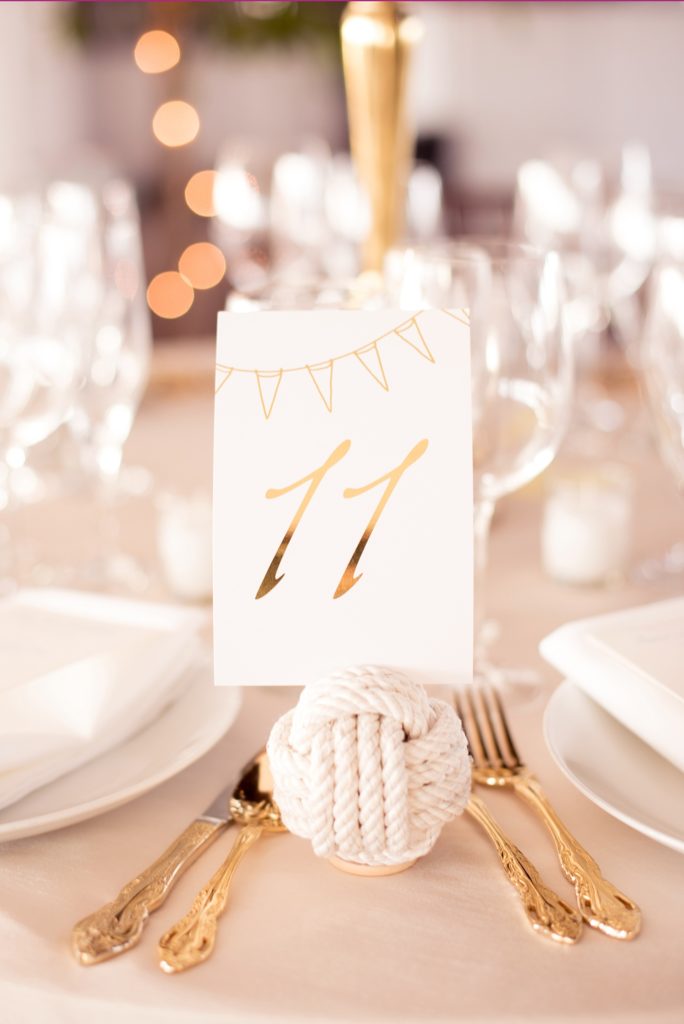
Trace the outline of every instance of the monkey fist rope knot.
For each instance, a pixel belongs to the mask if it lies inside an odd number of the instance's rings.
[[[443,825],[464,810],[470,791],[471,769],[466,740],[459,720],[450,704],[428,698],[425,690],[398,671],[372,665],[343,670],[304,688],[296,706],[277,721],[272,730],[267,749],[274,782],[274,795],[289,831],[311,840],[315,854],[370,866],[403,864],[426,854],[434,844]]]

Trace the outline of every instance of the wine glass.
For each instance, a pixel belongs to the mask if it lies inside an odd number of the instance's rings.
[[[97,557],[74,569],[76,576],[84,577],[83,582],[97,586],[122,584],[126,589],[145,589],[147,573],[139,563],[119,548],[116,508],[119,500],[149,487],[149,474],[122,471],[123,449],[148,380],[151,354],[151,329],[145,298],[141,240],[136,200],[132,187],[125,180],[110,178],[95,185],[74,181],[54,182],[46,192],[49,208],[72,232],[72,254],[78,273],[80,299],[74,314],[84,354],[83,372],[67,424],[74,474],[95,497],[98,547]]]
[[[662,262],[655,271],[650,284],[640,360],[643,389],[661,455],[672,476],[679,491],[684,495],[684,262],[671,259]],[[663,559],[654,559],[640,567],[640,574],[646,579],[677,574],[684,571],[684,541],[672,547]]]
[[[491,664],[487,651],[493,630],[485,627],[485,576],[490,528],[496,501],[537,477],[553,461],[567,425],[570,404],[572,377],[567,331],[563,316],[563,292],[558,256],[523,245],[496,240],[472,238],[413,249],[391,250],[385,262],[387,301],[404,309],[435,307],[446,309],[467,308],[470,314],[474,480],[475,593],[475,674],[498,684],[516,682],[516,673],[504,671]],[[517,674],[519,683],[527,680],[527,674]]]
[[[47,212],[40,194],[0,197],[0,512],[6,511],[32,496],[33,476],[25,471],[27,450],[49,437],[64,421],[71,409],[81,370],[83,355],[73,318],[75,276],[66,254],[60,226]],[[10,533],[7,526],[4,532],[7,551],[3,574],[5,583],[10,583],[16,568],[9,543]]]
[[[649,151],[633,143],[622,150],[619,182],[612,182],[600,161],[587,156],[569,156],[527,161],[518,169],[514,207],[514,225],[517,237],[543,248],[559,252],[566,295],[566,316],[572,336],[577,368],[576,400],[571,434],[575,447],[584,455],[594,455],[602,435],[612,455],[616,440],[631,447],[640,438],[621,401],[605,385],[605,379],[623,379],[636,354],[633,340],[640,317],[640,294],[652,267],[656,241]]]
[[[151,336],[149,316],[145,301],[142,253],[137,208],[132,187],[124,180],[110,180],[96,194],[84,186],[67,183],[62,187],[84,189],[95,204],[96,218],[90,226],[86,225],[80,239],[79,257],[81,280],[89,297],[80,310],[80,323],[88,354],[87,364],[69,423],[70,432],[77,439],[82,467],[108,485],[118,481],[123,446],[129,435],[137,408],[148,380],[151,354]]]
[[[332,154],[322,139],[308,139],[297,149],[276,154],[268,144],[254,140],[233,140],[221,150],[215,172],[213,199],[215,214],[210,226],[210,235],[225,255],[230,285],[241,292],[256,294],[269,289],[274,276],[297,290],[301,281],[327,280],[336,282],[354,278],[360,271],[359,252],[370,228],[370,209],[368,197],[349,154]],[[443,222],[443,183],[439,171],[429,163],[416,162],[408,176],[405,214],[407,237],[418,243],[438,236]]]

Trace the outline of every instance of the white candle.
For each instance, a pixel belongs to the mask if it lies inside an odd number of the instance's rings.
[[[158,547],[164,577],[171,592],[180,599],[191,601],[209,601],[212,596],[212,511],[211,500],[207,495],[199,494],[186,498],[167,494],[162,497],[159,504]]]
[[[576,584],[600,584],[618,577],[624,570],[630,554],[632,537],[632,489],[629,475],[619,466],[607,466],[595,472],[557,480],[545,505],[542,529],[542,560],[546,573],[557,581]]]

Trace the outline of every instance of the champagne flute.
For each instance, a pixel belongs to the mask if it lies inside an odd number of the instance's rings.
[[[492,630],[485,627],[485,576],[491,522],[497,500],[535,479],[554,459],[567,426],[572,386],[571,362],[564,317],[561,275],[557,256],[523,245],[492,239],[472,238],[413,249],[389,251],[385,266],[386,301],[405,309],[432,307],[469,309],[471,340],[474,489],[475,595],[475,674],[497,684],[527,681],[528,673],[513,673],[491,664],[488,651]]]

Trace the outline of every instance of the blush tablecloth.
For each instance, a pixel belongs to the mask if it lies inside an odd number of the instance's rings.
[[[597,858],[607,876],[639,902],[643,912],[643,934],[633,943],[619,943],[588,930],[576,947],[558,947],[531,932],[488,841],[472,820],[460,819],[445,829],[433,853],[405,874],[375,880],[346,876],[313,856],[307,843],[289,835],[266,838],[250,853],[239,870],[212,960],[181,976],[164,976],[155,962],[156,939],[189,907],[192,897],[225,855],[233,837],[228,832],[187,872],[164,907],[153,916],[139,946],[129,954],[93,968],[81,968],[69,955],[69,934],[73,922],[115,894],[121,884],[147,865],[203,807],[266,735],[274,718],[294,702],[294,692],[272,689],[247,691],[240,717],[228,736],[194,766],[144,797],[94,819],[53,833],[0,845],[0,1018],[8,1024],[121,1024],[260,1024],[264,1022],[478,1022],[679,1024],[684,1018],[684,859],[608,816],[578,793],[553,764],[540,733],[543,705],[558,678],[536,655],[537,642],[547,631],[567,620],[679,593],[682,581],[604,589],[569,588],[550,582],[541,572],[538,541],[542,488],[538,484],[502,503],[492,540],[489,593],[491,612],[502,621],[500,660],[540,667],[546,683],[545,695],[533,703],[510,709],[518,744],[540,777],[558,811]],[[126,453],[129,460],[152,468],[159,486],[182,491],[211,484],[212,382],[200,376],[186,389],[176,387],[165,370],[143,405]],[[637,529],[635,559],[661,551],[684,534],[683,506],[652,451],[635,455]],[[501,822],[558,891],[572,897],[542,825],[509,794],[493,793],[487,798]],[[154,521],[142,502],[127,527],[142,552],[154,549]],[[51,520],[50,532],[71,536],[68,525]]]

